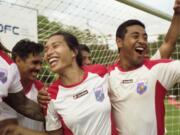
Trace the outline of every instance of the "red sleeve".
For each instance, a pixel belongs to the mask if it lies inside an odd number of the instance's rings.
[[[83,69],[89,72],[98,74],[98,75],[102,77],[107,73],[107,68],[105,66],[98,64],[94,64],[96,65],[92,65],[84,66]]]
[[[116,129],[115,121],[113,116],[111,112],[111,123],[112,123],[111,127],[112,131],[112,135],[118,135],[118,133]]]
[[[35,87],[36,87],[38,91],[42,89],[44,86],[44,85],[41,81],[37,80],[35,82],[34,80]]]

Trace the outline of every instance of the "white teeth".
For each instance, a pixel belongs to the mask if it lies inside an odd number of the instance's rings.
[[[49,60],[49,64],[52,66],[56,65],[57,63],[58,58],[50,58]]]
[[[53,66],[57,64],[57,62],[55,61],[49,64],[52,66]]]
[[[49,63],[54,62],[52,61],[57,61],[57,58],[51,58],[50,60],[49,58]]]
[[[137,46],[136,50],[143,51],[144,51],[144,48],[138,47]]]

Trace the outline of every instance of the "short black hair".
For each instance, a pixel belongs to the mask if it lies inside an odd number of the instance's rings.
[[[60,31],[58,32],[57,32],[49,36],[49,38],[53,36],[60,35],[58,36],[63,36],[68,46],[71,50],[76,51],[78,52],[76,57],[76,61],[79,66],[81,67],[83,65],[82,60],[83,60],[82,57],[80,46],[80,45],[77,38],[72,34],[68,32]]]
[[[81,51],[85,51],[89,53],[90,53],[90,50],[88,46],[84,44],[80,44],[80,49]]]
[[[145,25],[140,21],[139,20],[131,19],[132,20],[128,20],[119,25],[119,26],[116,32],[116,39],[118,37],[123,39],[127,31],[127,27],[135,25],[139,25],[143,27],[145,30]]]
[[[45,47],[41,44],[31,41],[27,39],[23,39],[19,41],[15,44],[15,45],[12,50],[12,59],[15,60],[17,56],[18,56],[23,59],[25,60],[25,59],[29,57],[30,53],[31,54],[34,56],[39,54],[43,52],[44,48]]]

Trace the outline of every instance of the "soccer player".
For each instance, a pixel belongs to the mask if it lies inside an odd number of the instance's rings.
[[[3,108],[3,105],[1,105],[5,103],[1,102],[4,100],[12,107],[18,112],[19,112],[24,115],[37,120],[44,120],[44,117],[41,111],[41,110],[40,106],[36,103],[26,98],[26,97],[24,94],[23,88],[21,83],[20,81],[20,77],[19,72],[17,66],[10,58],[7,54],[6,55],[7,50],[0,42],[0,112],[2,112],[6,111],[6,108]],[[7,125],[12,122],[10,122],[5,120],[7,118],[2,114],[4,113],[0,113],[0,130],[1,130]],[[7,99],[3,99],[6,97],[7,97]]]
[[[36,102],[37,102],[37,97],[38,91],[44,87],[43,83],[42,82],[37,80],[37,75],[41,69],[42,65],[42,53],[44,48],[43,45],[42,45],[26,39],[23,39],[16,43],[12,50],[12,58],[15,62],[17,65],[20,72],[21,80],[21,82],[23,86],[26,97]],[[22,126],[24,126],[28,128],[40,131],[42,131],[44,130],[44,126],[43,122],[33,120],[24,116],[20,114],[18,114],[18,123]]]
[[[59,130],[63,130],[66,135],[66,133],[90,135],[92,134],[107,135],[111,134],[111,125],[110,114],[111,106],[109,101],[108,92],[107,74],[106,69],[102,66],[87,66],[84,70],[82,67],[82,58],[78,42],[76,38],[72,35],[68,33],[60,32],[52,35],[48,40],[45,47],[45,58],[50,65],[51,70],[59,74],[59,79],[50,86],[49,91],[52,99],[49,104],[47,109],[46,122],[46,128],[48,131]],[[61,121],[59,123],[59,117]]]
[[[119,55],[120,61],[109,68],[110,75],[109,80],[111,89],[110,92],[110,97],[113,109],[112,111],[114,115],[118,132],[122,135],[164,135],[164,116],[165,112],[164,107],[164,100],[166,92],[172,87],[175,83],[180,82],[180,61],[162,60],[158,60],[152,61],[144,58],[147,50],[147,35],[144,24],[137,20],[128,20],[120,25],[117,30],[116,37],[117,46],[121,50]],[[179,9],[180,1],[176,0],[175,5],[173,18],[176,22],[180,22],[180,14]],[[165,43],[175,43],[168,40],[174,40],[173,35],[171,35],[171,39],[165,40]],[[175,35],[179,33],[179,29],[173,29]]]

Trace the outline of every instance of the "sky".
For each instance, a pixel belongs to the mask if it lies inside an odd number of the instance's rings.
[[[173,13],[172,5],[173,5],[175,0],[136,0],[138,1],[151,6],[160,10],[168,14],[172,15]]]

